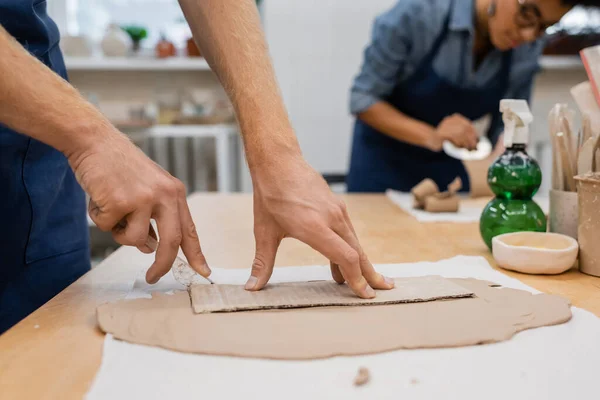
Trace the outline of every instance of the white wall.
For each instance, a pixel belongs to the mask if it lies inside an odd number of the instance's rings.
[[[369,40],[372,23],[375,16],[394,4],[396,0],[375,0],[355,2],[349,7],[347,0],[264,0],[264,15],[266,35],[283,95],[306,158],[320,173],[347,172],[353,120],[347,110],[349,89],[353,78],[360,68],[364,48]],[[551,107],[557,103],[568,103],[574,107],[569,91],[572,86],[586,79],[585,70],[580,66],[545,70],[538,76],[532,99],[532,107],[535,118],[531,140],[540,149],[548,140],[547,117]],[[547,190],[551,171],[549,147],[544,154],[539,154],[544,176],[543,191]]]
[[[348,0],[264,0],[265,31],[284,99],[304,153],[310,164],[321,172],[345,172],[347,168],[353,120],[348,112],[348,101],[349,89],[362,61],[362,52],[368,41],[374,17],[394,4],[396,0],[363,0],[349,4]]]

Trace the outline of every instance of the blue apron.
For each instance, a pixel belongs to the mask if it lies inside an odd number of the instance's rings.
[[[61,153],[42,143],[12,130],[0,124],[0,334],[42,305],[90,269],[89,235],[86,217],[85,195],[75,178],[66,159]],[[66,69],[58,46],[59,34],[57,27],[47,14],[45,1],[35,0],[0,0],[0,24],[35,57],[66,79]]]
[[[468,175],[462,162],[447,155],[443,152],[436,152],[395,139],[378,131],[357,118],[355,122],[351,155],[351,162],[347,182],[348,192],[384,192],[387,188],[407,192],[424,179],[432,178],[440,188],[445,188],[457,175],[463,180],[463,191],[469,191],[470,186]],[[512,52],[506,52],[502,58],[502,65],[498,79],[494,79],[482,88],[461,88],[437,75],[433,67],[433,62],[448,32],[450,16],[449,14],[442,31],[429,52],[412,77],[398,85],[385,100],[406,115],[434,126],[438,125],[445,117],[458,113],[473,121],[491,113],[499,119],[498,106],[508,87]]]

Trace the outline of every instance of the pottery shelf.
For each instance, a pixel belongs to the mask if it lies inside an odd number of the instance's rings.
[[[106,57],[65,57],[65,63],[68,71],[74,71],[209,71],[210,67],[204,58],[174,57],[164,59],[160,59],[149,57],[116,57],[112,58]]]
[[[539,63],[542,70],[564,70],[583,69],[584,67],[582,62],[580,56],[576,55],[562,56],[556,56],[546,55],[541,57]]]
[[[156,125],[140,130],[126,133],[135,142],[143,141],[144,138],[206,138],[210,137],[215,139],[215,143],[217,183],[217,191],[221,193],[227,193],[233,191],[234,180],[233,173],[235,166],[235,155],[232,151],[232,143],[238,135],[238,128],[237,124],[215,124],[211,125]],[[94,223],[88,215],[87,217],[89,227],[95,227]]]

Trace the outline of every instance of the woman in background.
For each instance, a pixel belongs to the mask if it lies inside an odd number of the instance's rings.
[[[503,97],[529,100],[534,76],[539,69],[538,61],[544,46],[542,37],[547,27],[556,23],[575,5],[599,6],[600,0],[400,0],[393,8],[377,18],[374,25],[372,41],[365,51],[364,62],[351,90],[350,108],[356,119],[347,189],[352,192],[382,192],[388,189],[408,191],[426,177],[432,179],[443,189],[457,176],[461,177],[464,191],[470,191],[470,182],[463,163],[441,152],[443,142],[448,141],[461,148],[474,149],[479,138],[471,122],[491,114],[491,122],[487,135],[493,144],[497,142],[502,130],[499,102]]]

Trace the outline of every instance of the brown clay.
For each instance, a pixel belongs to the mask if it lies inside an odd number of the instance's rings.
[[[457,212],[459,209],[459,198],[457,195],[448,193],[449,194],[442,194],[430,196],[425,199],[425,203],[424,210],[430,212],[438,213],[439,212]]]
[[[421,208],[424,206],[424,202],[426,197],[434,194],[439,193],[439,189],[437,185],[432,179],[426,179],[422,181],[411,190],[411,194],[412,193],[418,206],[417,208]]]
[[[459,176],[449,184],[446,191],[440,193],[437,185],[432,179],[426,179],[413,188],[411,192],[414,196],[413,207],[417,209],[423,209],[428,212],[457,212],[459,209],[459,199],[456,194],[462,187],[462,181]]]
[[[370,379],[370,374],[368,369],[364,367],[360,367],[362,368],[359,368],[358,373],[354,380],[354,385],[356,386],[360,386],[364,385],[368,383]]]
[[[454,194],[458,193],[462,188],[462,181],[460,177],[457,177],[448,185],[447,190],[449,193]]]
[[[320,307],[297,309],[195,314],[187,290],[170,295],[155,293],[152,299],[144,298],[105,304],[98,307],[97,314],[99,328],[121,340],[192,353],[275,359],[309,359],[370,354],[406,348],[437,348],[475,345],[509,340],[516,332],[537,327],[563,323],[571,318],[569,302],[559,297],[546,294],[534,294],[516,289],[500,288],[489,282],[466,279],[449,279],[454,283],[475,293],[476,297],[405,304],[344,307]],[[372,329],[383,321],[386,329]]]
[[[595,276],[600,276],[600,246],[598,246],[598,239],[600,235],[600,173],[589,173],[575,177],[577,182],[578,200],[579,215],[578,230],[578,240],[580,249],[579,256],[579,264],[581,272]]]

